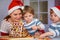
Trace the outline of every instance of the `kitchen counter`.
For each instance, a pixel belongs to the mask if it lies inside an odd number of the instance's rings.
[[[21,38],[11,38],[7,36],[2,36],[1,38],[0,36],[0,40],[34,40],[34,38],[33,37]]]
[[[2,36],[1,38],[0,36],[0,40],[37,40],[37,38],[30,37],[22,38],[11,38],[7,36]],[[47,40],[50,40],[48,37]],[[46,40],[45,38],[44,40]]]

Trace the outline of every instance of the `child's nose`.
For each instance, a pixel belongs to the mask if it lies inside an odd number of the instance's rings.
[[[50,20],[52,20],[54,19],[50,17]]]
[[[28,19],[30,18],[28,17],[27,17]]]

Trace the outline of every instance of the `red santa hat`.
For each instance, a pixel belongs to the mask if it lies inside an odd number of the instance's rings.
[[[51,8],[59,18],[60,16],[60,6],[56,6]]]
[[[8,9],[8,16],[10,14],[15,10],[19,8],[23,9],[24,8],[23,4],[21,0],[12,0],[12,1],[9,6]]]

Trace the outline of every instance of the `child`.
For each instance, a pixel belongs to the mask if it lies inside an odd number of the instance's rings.
[[[46,38],[44,37],[48,36],[52,38],[57,37],[60,35],[60,6],[55,6],[57,7],[52,7],[50,10],[50,16],[53,23],[49,26],[49,32],[43,33],[45,34],[40,35],[40,38]]]
[[[42,21],[38,21],[40,20],[34,18],[34,10],[29,6],[25,6],[23,15],[24,21],[24,26],[28,31],[30,35],[34,36],[35,34],[36,38],[38,34],[39,36],[38,30],[43,30],[45,29],[45,26],[40,22]],[[45,31],[41,31],[43,32]]]

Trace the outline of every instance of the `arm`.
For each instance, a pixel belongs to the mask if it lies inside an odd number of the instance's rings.
[[[48,36],[52,36],[53,34],[53,32],[47,32],[45,33],[40,35],[40,38],[44,38]]]
[[[0,32],[2,37],[3,36],[8,35],[8,31],[9,29],[4,21],[4,19],[1,23]]]
[[[47,32],[41,35],[40,37],[43,38],[47,36],[50,36],[48,37],[53,38],[59,35],[59,31],[58,30],[54,30],[54,27],[53,30],[51,26],[49,29],[49,32]]]
[[[42,23],[40,24],[36,27],[40,30],[44,30],[45,28],[45,27]]]
[[[43,33],[45,33],[44,29],[45,31],[45,27],[41,22],[37,27],[38,31],[42,34]]]
[[[36,26],[33,26],[32,29],[37,30],[44,30],[45,28],[45,26],[38,20],[36,20]]]
[[[42,23],[37,19],[36,21],[36,25],[39,31],[40,30],[42,29],[43,31],[45,28],[44,24]]]

